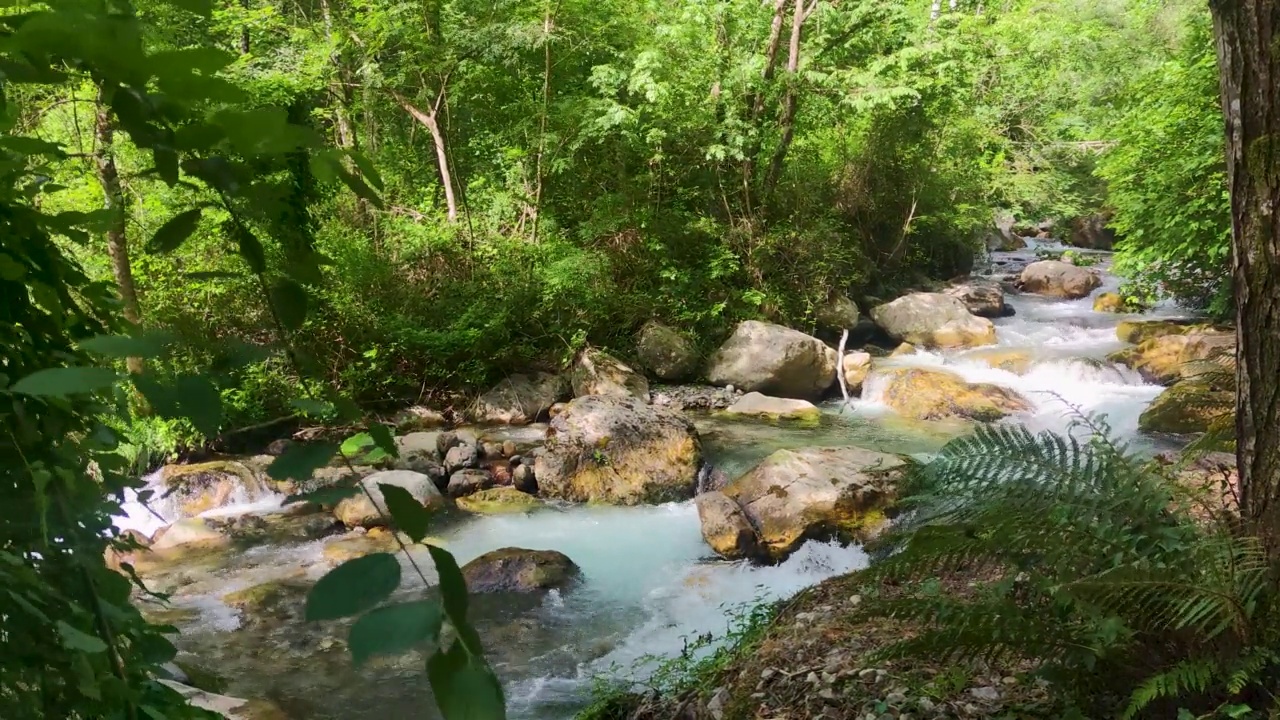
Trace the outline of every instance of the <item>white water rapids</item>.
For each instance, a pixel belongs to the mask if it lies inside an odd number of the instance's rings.
[[[569,718],[581,707],[596,679],[644,674],[644,658],[679,653],[689,639],[704,632],[723,633],[728,621],[725,609],[767,598],[784,597],[824,579],[864,566],[867,560],[861,549],[813,542],[778,567],[757,567],[714,560],[701,538],[696,508],[690,502],[642,508],[578,507],[470,519],[441,532],[440,541],[463,563],[490,550],[510,546],[563,551],[583,569],[583,584],[562,596],[554,592],[533,608],[486,608],[478,611],[487,650],[506,688],[511,718]],[[295,610],[275,623],[252,622],[220,600],[227,592],[280,578],[319,578],[330,566],[321,555],[325,540],[287,545],[262,545],[183,569],[172,602],[183,637],[178,644],[227,679],[230,695],[272,698],[296,719],[434,717],[419,657],[353,669],[341,643],[345,631],[305,625]],[[1124,316],[1093,313],[1090,300],[1057,301],[1031,296],[1007,295],[1017,315],[996,321],[999,346],[1030,351],[1035,365],[1024,376],[993,368],[962,353],[924,353],[892,359],[895,364],[947,367],[969,380],[1012,387],[1034,402],[1034,411],[1014,419],[1035,429],[1065,430],[1072,419],[1067,404],[1081,411],[1105,413],[1118,436],[1154,449],[1154,443],[1137,435],[1137,417],[1161,390],[1130,371],[1101,361],[1120,346],[1114,327]],[[886,451],[919,454],[938,450],[948,435],[894,422],[878,399],[881,390],[873,381],[847,411],[829,402],[821,427],[808,429],[706,419],[698,421],[711,459],[733,477],[776,448],[809,445],[858,445]],[[177,507],[160,506],[158,518],[134,502],[117,524],[149,531],[176,518]],[[256,497],[216,512],[222,516],[278,510],[279,497]],[[1030,251],[999,256],[1024,263],[1035,258]],[[1102,293],[1118,283],[1108,276]],[[1156,314],[1172,315],[1177,310],[1163,307]]]

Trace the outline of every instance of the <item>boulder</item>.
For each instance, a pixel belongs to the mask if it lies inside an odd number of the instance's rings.
[[[587,348],[578,355],[571,373],[571,383],[574,396],[599,395],[622,397],[632,396],[648,401],[649,395],[648,382],[643,375],[611,355],[599,349]]]
[[[998,283],[974,281],[948,288],[945,292],[961,301],[969,312],[977,317],[994,318],[1003,317],[1008,314],[1004,298],[1004,292]]]
[[[863,351],[856,351],[845,354],[842,360],[842,368],[848,391],[853,395],[859,394],[867,376],[871,371],[872,357],[870,353]]]
[[[229,543],[230,538],[212,525],[211,521],[203,518],[183,518],[157,531],[151,540],[150,549],[154,551],[161,551],[181,546],[219,547]]]
[[[447,488],[448,495],[453,498],[461,498],[493,486],[494,478],[487,470],[468,468],[456,471],[450,477]]]
[[[815,318],[819,326],[833,330],[850,330],[856,327],[860,317],[860,313],[856,304],[846,296],[840,295],[829,300],[817,309]]]
[[[1026,247],[1026,241],[1016,233],[1014,227],[1016,223],[1012,216],[1003,216],[996,218],[993,229],[989,232],[986,238],[986,245],[989,250],[1012,251],[1020,250]]]
[[[1022,376],[1031,370],[1033,363],[1032,352],[1028,349],[994,347],[980,349],[965,353],[960,358],[964,360],[979,362],[992,368],[1003,370]]]
[[[499,486],[480,490],[467,496],[459,498],[457,502],[459,508],[468,512],[483,514],[522,513],[541,507],[545,504],[532,495],[510,486]]]
[[[398,432],[405,433],[434,429],[446,425],[446,419],[442,412],[422,406],[412,406],[396,413],[392,422]]]
[[[213,713],[228,720],[286,720],[289,716],[277,706],[270,702],[259,700],[247,700],[205,691],[170,680],[160,679],[158,682],[179,693],[193,707]]]
[[[574,400],[550,423],[545,450],[535,461],[535,473],[540,491],[544,496],[579,502],[597,502],[628,505],[688,499],[693,495],[695,478],[702,459],[700,441],[692,423],[675,411],[649,405],[636,398],[613,398],[601,396],[585,396]]]
[[[1151,339],[1167,335],[1180,335],[1195,331],[1203,331],[1209,328],[1201,320],[1193,319],[1164,319],[1160,320],[1129,320],[1121,321],[1117,326],[1116,334],[1118,339],[1124,342],[1138,344]]]
[[[915,345],[907,342],[904,342],[900,344],[889,353],[889,357],[898,357],[916,354],[918,350]]]
[[[906,466],[900,457],[858,448],[844,447],[776,451],[744,476],[732,482],[718,493],[709,493],[697,502],[706,540],[717,553],[727,558],[749,557],[768,562],[781,562],[806,540],[836,538],[847,541],[866,541],[886,525],[884,510],[894,496],[896,484]]]
[[[1206,384],[1192,381],[1182,381],[1173,385],[1160,394],[1139,417],[1139,428],[1144,431],[1183,434],[1206,432],[1215,419],[1234,410],[1235,392],[1215,389]]]
[[[1076,247],[1100,250],[1112,250],[1117,239],[1115,231],[1108,227],[1109,216],[1105,214],[1095,214],[1078,218],[1072,221],[1067,243]]]
[[[770,397],[757,392],[752,392],[745,395],[723,412],[729,415],[738,415],[758,417],[775,420],[781,419],[816,420],[820,417],[820,410],[813,404],[805,400]]]
[[[160,479],[164,487],[164,498],[155,502],[174,506],[179,517],[191,517],[232,504],[254,501],[268,496],[272,491],[254,471],[239,461],[219,460],[197,464],[164,466],[160,472]]]
[[[995,344],[997,332],[990,320],[973,315],[959,298],[943,293],[912,293],[872,309],[871,316],[893,339],[928,348],[955,348]]]
[[[1084,268],[1056,260],[1045,260],[1032,263],[1023,270],[1019,280],[1019,285],[1024,291],[1051,297],[1067,299],[1077,299],[1085,297],[1101,285],[1101,275],[1091,268]]]
[[[399,549],[395,534],[385,528],[374,528],[365,533],[360,531],[326,542],[321,549],[322,557],[329,563],[336,566],[353,559],[380,552],[395,552]],[[406,544],[412,541],[405,539]]]
[[[538,493],[538,487],[533,465],[526,463],[521,463],[513,468],[511,472],[512,476],[512,486],[517,490],[524,493],[532,495]]]
[[[658,378],[669,381],[676,381],[689,378],[697,371],[699,357],[696,347],[687,337],[676,330],[655,321],[650,321],[643,326],[637,338],[636,354],[641,363]]]
[[[444,466],[447,472],[453,473],[462,469],[475,467],[479,464],[480,454],[477,445],[470,443],[461,443],[452,447],[445,453]]]
[[[820,398],[835,382],[836,352],[817,339],[793,329],[757,321],[747,321],[739,324],[732,335],[711,357],[707,374],[708,381],[714,385],[734,387],[747,392],[756,391],[776,396],[809,399]]]
[[[469,414],[475,422],[499,424],[528,424],[547,414],[553,404],[567,397],[569,390],[568,383],[560,376],[547,373],[537,373],[532,376],[521,374],[512,375],[481,396],[472,406]]]
[[[571,559],[562,553],[549,550],[533,550],[518,548],[503,548],[485,554],[465,564],[461,569],[469,593],[478,594],[504,592],[529,593],[566,588],[580,576],[580,569]]]
[[[1098,294],[1094,300],[1092,308],[1095,312],[1116,313],[1123,313],[1127,311],[1124,299],[1119,293],[1109,292]]]
[[[1027,411],[1032,408],[1031,403],[1013,390],[990,384],[970,384],[958,375],[946,371],[920,368],[890,368],[873,372],[868,384],[878,387],[883,403],[907,417],[923,420],[935,420],[956,417],[980,421],[996,421],[1011,413]]]
[[[374,473],[360,480],[365,491],[344,499],[335,507],[334,514],[346,527],[379,527],[391,523],[379,484],[395,485],[408,491],[416,500],[429,509],[442,509],[446,504],[446,500],[430,477],[425,474],[406,470],[394,470]]]
[[[1147,380],[1158,384],[1169,385],[1181,379],[1192,377],[1202,371],[1191,364],[1211,359],[1220,354],[1234,354],[1236,338],[1234,333],[1197,330],[1181,334],[1159,335],[1134,346],[1109,355],[1108,359],[1136,370]]]

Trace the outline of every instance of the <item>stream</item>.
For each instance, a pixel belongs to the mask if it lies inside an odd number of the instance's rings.
[[[679,653],[690,639],[704,632],[723,633],[735,607],[788,595],[830,577],[866,566],[867,556],[858,548],[811,542],[779,566],[760,567],[717,560],[702,540],[696,508],[691,501],[651,507],[550,507],[527,514],[477,516],[438,530],[437,540],[464,563],[488,551],[509,546],[563,551],[582,568],[584,582],[563,596],[555,591],[525,607],[496,606],[480,598],[474,613],[491,662],[505,686],[510,717],[520,720],[563,720],[584,706],[596,681],[645,676],[653,657]],[[197,556],[160,573],[159,583],[174,593],[169,607],[152,609],[152,616],[180,627],[179,648],[226,680],[225,693],[239,697],[271,699],[295,720],[438,717],[427,688],[422,654],[380,659],[356,670],[345,648],[346,625],[305,623],[301,618],[304,588],[333,566],[324,555],[326,540],[269,544]],[[1068,302],[1008,293],[1015,316],[995,320],[999,349],[1027,351],[1033,367],[1023,375],[992,368],[972,351],[915,354],[891,359],[894,364],[947,367],[969,380],[1012,387],[1032,401],[1035,409],[1012,419],[1036,430],[1067,431],[1074,411],[1104,413],[1117,436],[1150,453],[1164,448],[1163,441],[1138,435],[1138,416],[1163,388],[1146,383],[1137,373],[1104,361],[1106,355],[1124,345],[1116,338],[1115,325],[1130,316],[1092,312],[1090,298]],[[926,457],[959,432],[954,424],[901,421],[878,400],[880,390],[873,381],[845,408],[839,399],[826,403],[817,428],[696,417],[709,460],[734,478],[778,448],[823,445],[848,445]],[[295,589],[251,614],[234,609],[222,599],[227,593],[281,579]],[[1036,258],[1032,248],[1012,253],[994,253],[995,273],[1012,272]],[[220,509],[221,514],[279,512],[279,497]],[[152,529],[162,521],[134,506],[120,526]],[[408,572],[398,598],[421,596],[423,582]],[[1142,316],[1177,316],[1178,309],[1169,305]],[[1117,288],[1120,280],[1106,273],[1100,293]],[[435,581],[424,556],[428,584]]]

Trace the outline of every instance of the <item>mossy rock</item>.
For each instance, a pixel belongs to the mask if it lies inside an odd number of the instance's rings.
[[[534,496],[509,486],[501,486],[482,490],[468,496],[458,498],[456,502],[458,507],[467,512],[482,514],[526,513],[546,505]]]
[[[1142,431],[1181,434],[1206,432],[1214,419],[1232,411],[1236,396],[1232,391],[1215,390],[1206,384],[1182,380],[1166,390],[1140,415],[1139,426]]]

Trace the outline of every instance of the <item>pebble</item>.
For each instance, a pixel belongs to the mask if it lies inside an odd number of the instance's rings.
[[[892,692],[885,696],[885,702],[886,702],[892,705],[901,705],[905,703],[907,699],[905,694],[901,692]]]
[[[810,671],[806,677],[806,682],[813,685],[817,685],[819,682],[819,678],[816,672]]]
[[[990,702],[998,701],[1000,698],[1000,693],[995,687],[985,687],[973,688],[969,690],[969,694],[979,700]]]
[[[1012,686],[1018,684],[1018,678],[1010,676],[1005,676],[1007,677],[1002,678],[1002,683],[1007,686]]]
[[[928,697],[921,697],[917,702],[917,706],[923,711],[927,712],[933,710],[936,706],[934,702]]]
[[[817,615],[812,612],[802,612],[795,614],[794,619],[798,622],[810,622],[816,619]]]
[[[867,668],[862,670],[858,672],[858,678],[865,680],[874,678],[877,672],[876,670],[871,668]]]
[[[776,670],[772,668],[765,668],[761,673],[761,680],[768,680],[776,675]]]
[[[848,599],[848,603],[853,606],[858,606],[861,604],[863,599],[861,595],[855,594]]]
[[[830,687],[821,689],[818,693],[818,696],[826,700],[831,701],[835,701],[836,695]]]

